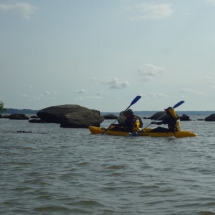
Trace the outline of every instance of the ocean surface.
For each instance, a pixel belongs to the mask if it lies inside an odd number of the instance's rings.
[[[209,115],[197,114],[191,117],[192,121],[181,121],[182,129],[196,132],[199,136],[190,138],[163,138],[141,137],[120,137],[104,135],[91,135],[88,129],[82,129],[60,128],[59,124],[44,124],[30,123],[25,120],[21,121],[5,119],[0,119],[0,214],[6,215],[90,215],[215,215],[215,122],[207,122],[197,119],[203,119]],[[107,127],[115,120],[106,120],[102,123],[102,127]],[[143,120],[144,127],[150,124],[151,120]],[[20,133],[16,131],[24,131],[32,133]]]

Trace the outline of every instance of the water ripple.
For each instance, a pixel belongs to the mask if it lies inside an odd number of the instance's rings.
[[[30,214],[41,215],[77,214],[110,215],[150,214],[155,215],[159,214],[172,215],[210,215],[215,214],[215,181],[214,177],[215,169],[215,155],[214,132],[215,127],[212,123],[208,125],[202,122],[188,122],[182,125],[187,129],[192,128],[200,135],[195,138],[188,138],[174,139],[142,137],[116,137],[105,135],[90,135],[88,129],[62,129],[56,124],[35,125],[24,122],[13,122],[4,120],[5,125],[0,125],[0,171],[1,177],[0,181],[1,197],[0,213],[6,215],[26,215]],[[33,133],[17,133],[16,130],[29,130]]]

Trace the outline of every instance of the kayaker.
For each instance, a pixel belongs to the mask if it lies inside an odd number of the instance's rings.
[[[129,113],[127,114],[131,113],[138,119],[140,124],[139,127],[142,128],[143,124],[141,117],[140,117],[136,115],[134,115],[134,113],[132,109],[128,109],[130,110],[120,112],[119,119],[118,117],[118,122],[120,125],[124,124],[124,123],[126,119],[126,113],[125,112]]]
[[[135,115],[132,109],[128,109],[120,114],[121,116],[118,121],[120,123],[118,124],[112,124],[116,127],[113,128],[113,130],[119,130],[129,132],[131,132],[139,130],[139,128],[141,128],[143,124],[141,118]],[[138,125],[135,124],[138,122]]]
[[[180,131],[180,120],[174,109],[175,108],[169,107],[166,109],[164,109],[166,114],[166,118],[160,122],[152,122],[151,124],[161,125],[162,124],[167,124],[168,126],[168,128],[160,127],[158,127],[152,130],[151,132],[169,132]]]

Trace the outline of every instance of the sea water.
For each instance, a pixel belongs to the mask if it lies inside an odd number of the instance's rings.
[[[59,124],[39,124],[16,120],[0,119],[0,214],[9,215],[62,215],[66,214],[83,215],[89,214],[94,215],[142,215],[211,215],[215,213],[215,122],[197,121],[198,115],[194,120],[181,122],[182,129],[196,132],[199,136],[188,138],[163,138],[141,137],[120,137],[104,135],[91,135],[88,129],[82,129],[60,128]],[[114,120],[105,120],[102,127],[108,127]],[[150,124],[151,120],[143,120],[144,126]],[[26,131],[22,133],[16,131]]]

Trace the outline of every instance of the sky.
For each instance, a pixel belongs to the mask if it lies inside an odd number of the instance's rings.
[[[75,104],[105,112],[112,112],[125,110],[136,96],[140,95],[141,99],[130,107],[135,111],[162,110],[183,100],[184,104],[177,108],[180,111],[215,111],[215,26],[215,0],[64,0],[0,0],[0,99],[6,108],[28,109],[39,110],[53,105]]]

